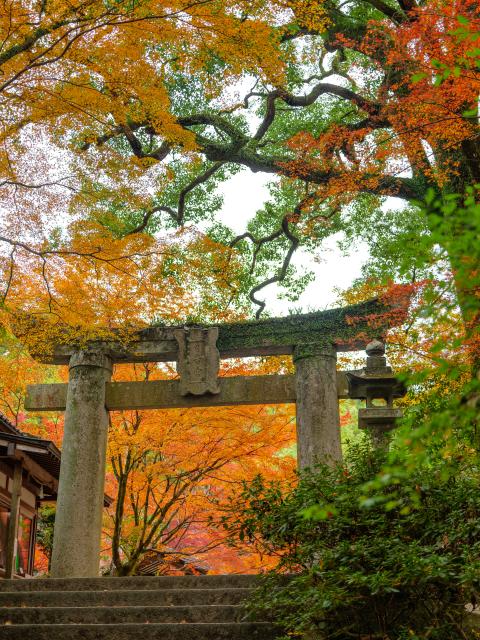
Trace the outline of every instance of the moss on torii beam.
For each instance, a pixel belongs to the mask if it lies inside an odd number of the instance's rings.
[[[391,324],[390,309],[376,299],[349,306],[304,314],[297,314],[284,317],[262,319],[219,326],[220,332],[217,346],[224,358],[231,354],[237,356],[239,351],[251,356],[250,351],[255,351],[254,355],[271,355],[292,353],[294,347],[301,346],[334,344],[338,351],[349,351],[363,349],[371,338],[383,335]],[[262,347],[265,348],[265,353],[261,353]]]
[[[383,336],[388,328],[399,324],[403,315],[404,307],[387,305],[376,298],[359,304],[304,314],[295,314],[284,317],[211,325],[220,328],[217,346],[222,358],[292,354],[295,348],[307,356],[310,350],[333,344],[339,352],[363,349],[371,338]],[[154,362],[176,360],[178,346],[173,332],[179,327],[157,325],[124,334],[117,342],[115,332],[110,332],[109,337],[80,342],[77,338],[70,339],[68,330],[59,338],[53,341],[51,348],[33,357],[42,362],[52,364],[67,364],[74,351],[87,347],[106,350],[114,362]]]

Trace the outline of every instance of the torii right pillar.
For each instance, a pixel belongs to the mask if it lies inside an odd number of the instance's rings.
[[[295,365],[297,445],[298,469],[313,467],[316,463],[325,463],[333,465],[342,461],[339,408],[336,378],[336,348],[332,343],[297,345],[294,350],[293,357]]]

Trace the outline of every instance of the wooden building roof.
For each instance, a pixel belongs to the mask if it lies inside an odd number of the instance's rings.
[[[61,461],[61,452],[52,441],[28,435],[16,428],[4,415],[0,413],[0,457],[16,456],[23,459],[24,467],[35,480],[49,489],[45,499],[49,500],[56,498]],[[108,508],[113,502],[113,498],[105,494],[104,499],[104,506]]]

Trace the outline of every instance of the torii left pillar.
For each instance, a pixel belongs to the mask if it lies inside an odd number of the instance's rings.
[[[51,568],[51,576],[56,578],[71,577],[97,577],[99,570],[100,542],[104,496],[106,449],[109,420],[105,402],[105,383],[111,379],[112,362],[108,355],[100,350],[86,350],[73,353],[69,363],[69,381],[67,395],[62,456]]]

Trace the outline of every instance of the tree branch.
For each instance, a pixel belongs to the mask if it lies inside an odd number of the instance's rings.
[[[288,213],[283,218],[279,229],[264,237],[260,238],[255,238],[251,233],[247,232],[234,238],[230,244],[232,248],[242,240],[249,239],[255,246],[250,272],[253,273],[255,267],[258,254],[263,246],[267,243],[276,240],[282,236],[286,237],[290,244],[289,248],[283,260],[282,266],[277,274],[266,280],[253,288],[249,293],[249,297],[252,302],[259,307],[256,313],[257,320],[264,310],[266,305],[264,301],[259,300],[256,296],[257,293],[267,286],[276,282],[282,282],[285,278],[292,258],[294,253],[300,244],[300,240],[289,230],[289,221],[290,217]],[[297,219],[304,199],[301,204],[297,205],[294,215]]]
[[[404,21],[406,17],[404,8],[401,1],[399,3],[401,8],[397,9],[391,6],[382,0],[364,0],[365,3],[370,5],[377,9],[394,22],[398,24]]]
[[[302,96],[297,96],[283,89],[278,89],[278,95],[284,102],[290,106],[299,107],[303,107],[311,105],[322,95],[329,94],[346,100],[354,104],[371,115],[379,115],[381,108],[381,104],[373,101],[347,88],[334,84],[321,81],[313,87],[309,94]]]
[[[223,166],[224,162],[216,162],[211,167],[201,174],[196,177],[185,187],[180,191],[178,206],[176,212],[172,207],[165,205],[158,205],[147,211],[144,215],[140,224],[125,234],[125,237],[131,235],[141,232],[145,230],[154,214],[162,211],[168,213],[173,220],[180,226],[184,224],[186,200],[189,193],[201,184],[205,183],[213,175]]]

